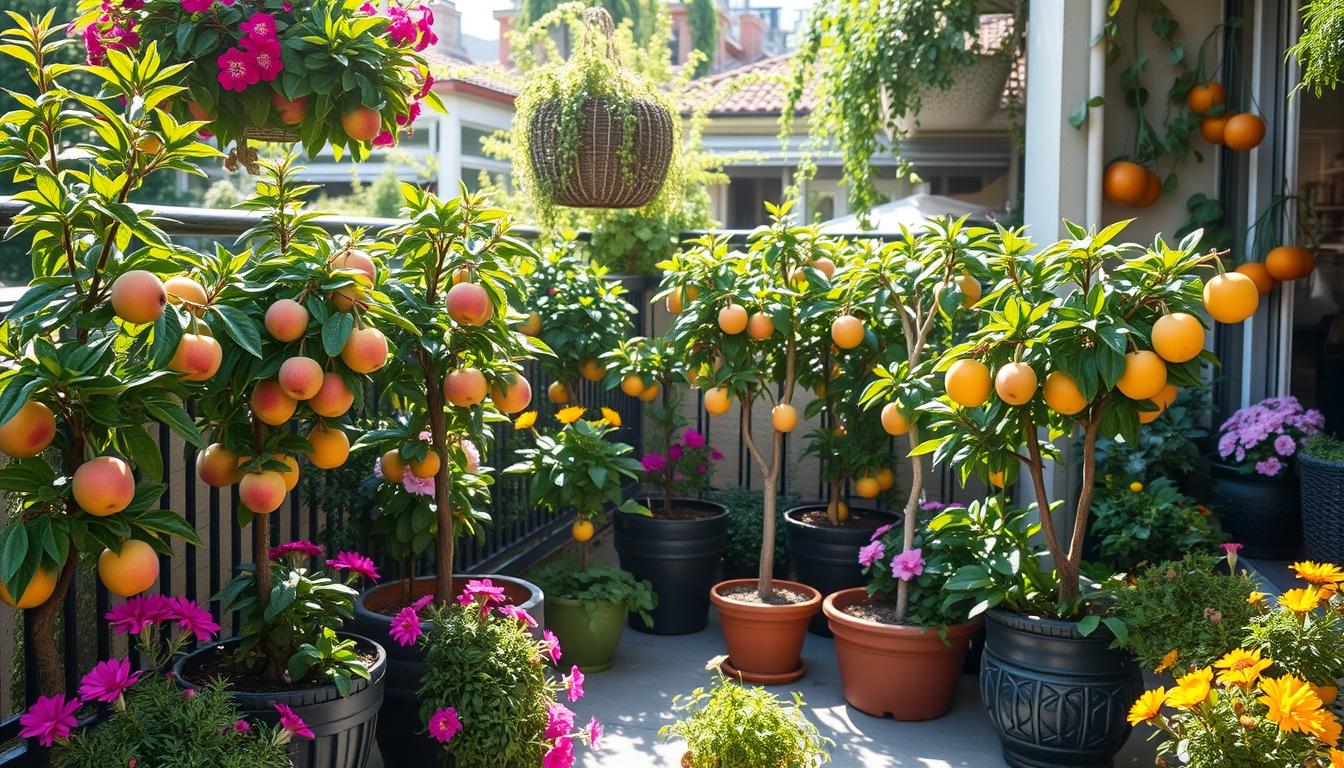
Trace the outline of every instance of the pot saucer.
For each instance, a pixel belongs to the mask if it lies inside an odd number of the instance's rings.
[[[785,673],[768,674],[747,672],[740,671],[727,660],[721,662],[721,668],[725,676],[735,679],[740,679],[744,682],[763,685],[780,685],[793,682],[801,678],[806,673],[807,665],[801,661],[796,669]]]

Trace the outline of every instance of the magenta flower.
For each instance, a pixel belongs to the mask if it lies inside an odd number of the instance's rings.
[[[683,434],[682,440],[688,448],[699,448],[705,446],[706,440],[703,434],[693,428],[688,428]]]
[[[414,47],[417,52],[422,51],[438,42],[438,38],[433,28],[434,16],[431,9],[426,4],[421,4],[409,10],[419,34],[419,39]]]
[[[322,547],[310,541],[304,540],[299,540],[272,547],[268,552],[268,558],[273,561],[279,560],[289,554],[299,554],[310,557],[323,557],[324,551]]]
[[[893,577],[906,581],[923,574],[925,562],[920,548],[913,548],[907,551],[903,552],[893,559],[891,569]]]
[[[182,695],[184,699],[189,700],[196,698],[199,694],[198,690],[194,688],[187,688],[182,691]]]
[[[544,754],[542,761],[542,768],[572,768],[575,758],[572,738],[565,736],[555,740],[554,746]]]
[[[166,599],[169,609],[169,618],[175,621],[180,629],[192,633],[198,642],[206,642],[212,639],[218,634],[220,627],[210,612],[199,605],[194,601],[182,596],[177,596]]]
[[[421,623],[415,606],[408,606],[400,610],[391,620],[389,628],[389,635],[403,647],[413,646],[422,634]]]
[[[711,451],[711,459],[715,461],[720,461],[724,459],[724,454],[716,448]]]
[[[538,626],[537,622],[525,609],[509,604],[504,604],[497,610],[501,615],[519,620],[522,623],[529,628],[534,628]]]
[[[587,727],[590,747],[595,750],[600,749],[600,744],[603,737],[604,731],[602,724],[594,716],[591,717]]]
[[[684,449],[681,445],[677,444],[678,445],[672,445],[669,450],[667,456],[670,461],[678,461],[682,457]]]
[[[218,69],[217,79],[221,87],[228,91],[242,92],[259,81],[260,74],[254,57],[247,52],[237,48],[231,48],[217,57],[216,62]]]
[[[110,609],[105,617],[114,633],[140,634],[147,627],[172,618],[173,606],[164,596],[155,594],[147,594],[130,598],[125,602]]]
[[[372,559],[368,557],[352,551],[343,551],[327,561],[327,566],[335,570],[346,570],[364,577],[373,582],[377,582],[380,576]]]
[[[568,700],[572,703],[578,701],[584,694],[584,675],[579,667],[576,665],[572,666],[571,673],[564,677],[564,686],[567,692]]]
[[[557,739],[570,733],[574,727],[574,713],[561,703],[554,702],[549,705],[547,710],[548,720],[544,733],[545,739]]]
[[[371,142],[372,146],[379,147],[392,147],[396,145],[396,137],[390,130],[382,130]]]
[[[234,731],[237,733],[248,733],[252,729],[250,724],[247,720],[239,718],[234,725]]]
[[[869,541],[875,541],[883,536],[893,528],[893,524],[886,524],[876,529],[872,534]]]
[[[433,496],[435,492],[435,477],[423,478],[419,478],[412,472],[404,472],[402,483],[403,488],[409,493],[414,495]]]
[[[405,10],[394,5],[387,9],[387,17],[392,21],[385,33],[392,42],[398,45],[406,46],[415,44],[418,36],[418,30],[414,22]]]
[[[198,13],[206,11],[213,4],[213,0],[181,0],[181,4],[184,10],[189,13]]]
[[[252,15],[245,21],[240,24],[240,28],[250,40],[258,42],[277,40],[277,25],[273,15],[258,12]]]
[[[493,585],[490,579],[471,579],[457,599],[459,604],[465,607],[479,602],[482,617],[487,615],[492,607],[506,602],[504,588]]]
[[[426,73],[419,92],[417,98],[423,99],[431,91],[435,81],[435,79],[431,73]]]
[[[430,718],[428,726],[432,737],[441,744],[445,744],[449,742],[463,729],[455,707],[444,707],[436,710]]]
[[[1225,552],[1230,555],[1234,555],[1242,549],[1244,545],[1240,543],[1227,542],[1221,545]]]
[[[879,540],[875,540],[859,549],[858,558],[859,563],[865,568],[870,567],[884,556],[885,552],[885,548],[883,542]]]
[[[287,705],[274,701],[273,706],[280,715],[280,724],[283,730],[297,736],[310,739],[314,739],[314,733],[297,713]]]
[[[644,471],[651,473],[655,473],[664,471],[666,467],[666,459],[662,454],[654,453],[650,453],[642,457],[641,462]]]
[[[66,701],[64,694],[39,697],[29,709],[18,719],[22,727],[18,734],[22,738],[37,738],[41,746],[51,747],[55,740],[68,738],[78,723],[75,716],[81,705],[78,699]]]
[[[708,471],[708,466],[702,463],[697,466],[697,473],[702,474],[706,474]]]
[[[124,691],[136,683],[139,677],[139,672],[133,673],[129,661],[125,659],[110,659],[98,663],[81,679],[79,695],[81,699],[87,702],[97,701],[107,703],[116,701],[123,695]]]
[[[558,664],[562,656],[562,652],[560,644],[556,635],[549,630],[543,630],[543,642],[546,646],[545,650],[553,663]]]
[[[274,40],[258,41],[249,38],[242,42],[243,49],[252,55],[260,82],[271,82],[277,79],[284,68],[280,43]]]

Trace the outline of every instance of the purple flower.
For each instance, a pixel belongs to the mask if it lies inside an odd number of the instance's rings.
[[[562,652],[560,644],[556,635],[549,630],[543,630],[543,642],[546,646],[545,650],[551,659],[553,663],[558,664],[562,656]]]
[[[352,551],[343,551],[327,561],[327,566],[335,570],[346,570],[364,577],[373,582],[377,582],[380,576],[372,559]]]
[[[497,610],[501,615],[519,620],[528,628],[534,628],[538,626],[538,622],[524,609],[510,604],[504,604]]]
[[[419,637],[423,634],[417,610],[414,605],[400,609],[391,621],[389,628],[389,635],[403,647],[409,647],[415,644]]]
[[[893,524],[886,524],[876,529],[872,534],[869,541],[875,541],[883,536],[893,528]]]
[[[688,448],[699,448],[705,446],[706,440],[703,434],[692,428],[688,428],[683,434],[682,440]]]
[[[289,554],[299,554],[309,557],[321,557],[324,553],[323,548],[310,541],[299,540],[272,547],[268,552],[268,558],[273,561],[279,560]]]
[[[1275,451],[1280,455],[1285,457],[1290,456],[1296,451],[1296,444],[1292,438],[1288,435],[1284,434],[1275,439],[1274,446]]]
[[[1282,464],[1277,457],[1271,456],[1255,464],[1255,469],[1259,474],[1272,477],[1278,475],[1282,468]]]
[[[42,696],[18,719],[22,727],[18,735],[22,738],[37,738],[40,745],[48,747],[52,746],[55,740],[67,738],[78,724],[75,715],[81,706],[78,698],[67,702],[63,693],[55,696]]]
[[[554,702],[549,705],[547,710],[548,720],[544,733],[544,739],[556,739],[568,734],[573,730],[575,714],[561,703]]]
[[[431,735],[439,744],[445,744],[449,742],[463,729],[456,709],[452,707],[444,707],[438,709],[431,715],[428,726]]]
[[[591,717],[587,727],[590,747],[595,750],[600,749],[600,745],[604,732],[602,724],[601,724],[595,716]]]
[[[80,680],[80,698],[87,702],[98,701],[108,703],[113,702],[120,698],[126,690],[136,683],[140,673],[133,673],[129,661],[125,659],[110,659],[98,663]]]
[[[572,738],[566,736],[556,739],[554,746],[542,757],[542,768],[572,768],[575,759]]]
[[[220,628],[212,614],[194,601],[182,596],[167,598],[169,618],[175,621],[180,629],[192,633],[197,642],[208,642],[218,634]]]
[[[173,617],[173,606],[163,595],[148,594],[130,598],[126,602],[111,608],[105,616],[114,633],[124,633],[137,635],[150,626]]]
[[[670,446],[668,453],[668,459],[672,461],[678,461],[682,457],[684,449],[680,444]]]
[[[715,461],[720,461],[724,459],[724,454],[716,448],[711,451],[711,459]]]
[[[280,724],[283,730],[297,736],[310,739],[314,739],[314,734],[301,717],[288,706],[274,701],[273,706],[280,715]]]
[[[651,473],[655,473],[664,471],[666,467],[666,459],[662,454],[654,453],[650,453],[642,457],[641,461],[644,471]]]
[[[239,718],[234,725],[234,731],[237,733],[248,733],[252,729],[250,724],[247,720]]]
[[[859,563],[865,568],[870,567],[884,556],[885,552],[885,548],[883,542],[879,540],[873,540],[869,544],[864,546],[859,549],[858,558]]]
[[[903,581],[908,581],[922,574],[924,569],[925,562],[920,548],[913,548],[900,554],[893,559],[891,568],[892,576]]]
[[[578,701],[584,694],[584,676],[579,666],[572,666],[571,673],[564,677],[564,686],[567,692],[568,700],[572,703]]]

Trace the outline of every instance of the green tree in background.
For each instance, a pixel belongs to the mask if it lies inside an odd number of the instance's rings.
[[[636,42],[643,47],[654,36],[656,12],[653,5],[662,0],[589,0],[589,4],[605,8],[610,13],[617,26],[629,20]],[[523,0],[519,15],[513,29],[525,29],[530,26],[537,20],[560,5],[564,0]]]
[[[701,52],[705,55],[695,66],[694,77],[700,77],[706,75],[711,71],[717,46],[719,31],[719,18],[716,0],[687,0],[688,14],[693,49]]]

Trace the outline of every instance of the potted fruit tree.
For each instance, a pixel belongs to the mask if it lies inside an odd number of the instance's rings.
[[[21,99],[0,129],[0,172],[14,175],[14,201],[23,204],[7,235],[29,239],[34,282],[6,313],[0,345],[0,450],[8,456],[0,478],[16,513],[0,533],[0,600],[31,613],[25,638],[34,653],[41,690],[53,695],[65,689],[61,653],[56,644],[58,620],[83,557],[113,596],[129,597],[152,587],[158,579],[160,555],[172,555],[171,536],[199,545],[195,531],[178,513],[161,507],[163,456],[144,426],[158,420],[189,444],[202,447],[202,437],[180,403],[206,389],[221,360],[217,342],[184,333],[209,302],[202,293],[183,299],[184,273],[197,255],[171,245],[149,212],[126,205],[127,198],[148,180],[172,169],[198,173],[192,161],[217,154],[160,108],[146,104],[146,95],[176,96],[178,68],[164,67],[152,49],[138,62],[122,51],[108,52],[109,67],[97,68],[49,63],[46,54],[65,32],[52,24],[53,12],[31,20],[11,12],[3,51],[36,86],[35,97]],[[101,89],[97,96],[71,89],[82,75]]]
[[[708,622],[709,590],[715,581],[727,543],[728,511],[723,505],[700,498],[712,482],[714,464],[723,457],[698,430],[687,428],[681,410],[686,369],[665,339],[637,337],[621,343],[605,355],[607,382],[643,399],[652,394],[642,413],[655,428],[654,450],[646,450],[640,459],[642,484],[656,490],[657,494],[641,501],[650,514],[616,514],[615,519],[615,545],[622,567],[638,578],[650,581],[658,598],[651,627],[631,616],[630,627],[660,634],[686,634],[703,630]]]
[[[443,111],[422,51],[436,41],[433,14],[425,4],[332,2],[324,0],[265,3],[206,0],[147,0],[109,3],[98,0],[81,0],[77,24],[91,64],[103,65],[109,51],[154,44],[165,64],[181,67],[187,87],[161,105],[181,120],[203,121],[202,132],[217,136],[222,144],[238,142],[228,161],[230,169],[240,164],[255,174],[258,156],[247,140],[301,142],[312,158],[329,144],[339,160],[343,150],[362,160],[373,146],[393,145],[400,130],[409,129],[425,104]]]
[[[1137,669],[1125,655],[1111,648],[1111,632],[1124,633],[1099,585],[1082,577],[1080,567],[1096,481],[1096,439],[1101,435],[1136,440],[1142,413],[1161,410],[1155,401],[1167,384],[1194,385],[1202,380],[1202,365],[1214,359],[1204,348],[1203,310],[1226,322],[1248,317],[1258,298],[1253,284],[1243,275],[1223,272],[1217,254],[1196,254],[1197,232],[1174,248],[1157,239],[1151,248],[1115,242],[1127,222],[1119,222],[1094,233],[1066,223],[1071,239],[1038,249],[1017,231],[1000,229],[982,243],[992,290],[980,303],[980,329],[942,356],[945,397],[920,405],[932,436],[913,451],[956,464],[962,477],[1005,470],[1009,461],[1020,466],[1035,497],[1041,536],[1054,569],[1044,590],[1009,594],[992,588],[994,561],[965,565],[948,581],[948,590],[979,590],[975,613],[987,610],[988,638],[982,661],[981,691],[1009,761],[1021,764],[1072,765],[1106,762],[1123,744],[1130,730],[1124,716],[1140,685]],[[1045,456],[1054,452],[1050,439],[1081,430],[1081,482],[1069,533],[1061,534],[1045,475]],[[1083,696],[1098,703],[1085,711],[1058,709],[1050,702]],[[1211,266],[1219,272],[1205,284],[1196,273]],[[1033,705],[1026,712],[1019,705],[1026,690]],[[1018,564],[1036,557],[1025,551],[1015,556]]]
[[[753,405],[769,400],[776,415],[791,412],[798,367],[800,307],[792,276],[796,269],[818,269],[812,259],[825,258],[814,229],[792,226],[787,205],[769,206],[771,225],[754,232],[747,252],[730,252],[726,238],[711,235],[694,242],[686,251],[659,265],[665,274],[662,295],[685,301],[694,289],[697,297],[684,304],[667,336],[699,385],[705,387],[704,406],[713,415],[727,414],[735,399],[741,403],[740,433],[760,477],[763,499],[762,542],[758,578],[725,581],[714,586],[710,598],[720,613],[729,654],[728,673],[754,682],[782,683],[798,679],[806,671],[799,657],[809,618],[820,608],[820,592],[805,584],[775,579],[773,571],[778,484],[785,458],[782,431],[772,428],[771,451],[768,460],[750,427]],[[741,332],[743,314],[750,325],[748,306],[769,318],[774,331],[759,340]]]

